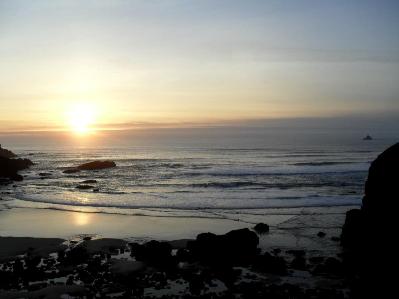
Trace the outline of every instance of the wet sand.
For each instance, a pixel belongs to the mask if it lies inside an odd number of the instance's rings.
[[[76,212],[44,209],[16,208],[0,210],[0,271],[4,277],[3,288],[0,292],[1,298],[38,298],[42,296],[59,297],[64,294],[83,298],[86,294],[104,293],[116,298],[135,295],[139,286],[139,297],[158,298],[189,297],[196,293],[217,298],[233,296],[253,296],[256,292],[270,296],[286,296],[287,287],[294,296],[313,294],[317,297],[346,298],[348,285],[341,273],[339,237],[346,210],[352,207],[308,208],[245,211],[227,211],[223,218],[163,217]],[[244,228],[252,229],[260,221],[271,225],[268,233],[258,235],[260,251],[249,265],[237,266],[235,262],[224,266],[223,271],[205,263],[185,260],[184,254],[189,247],[187,241],[194,239],[199,233],[210,232],[221,235],[233,230]],[[146,246],[150,240],[165,240],[172,247],[172,254],[165,257],[166,261],[174,261],[174,266],[156,264],[158,253],[150,260],[142,261],[135,246]],[[283,261],[285,270],[282,274],[272,264],[279,261]],[[266,258],[270,252],[272,265]],[[266,268],[257,268],[265,262]],[[238,239],[234,246],[241,246]],[[162,246],[157,248],[162,254]]]
[[[113,238],[124,239],[132,241],[194,239],[199,233],[210,232],[217,234],[223,234],[235,229],[246,228],[252,228],[256,223],[263,222],[269,224],[271,228],[269,233],[260,237],[260,247],[264,249],[281,248],[301,248],[309,250],[334,251],[339,250],[337,242],[330,239],[339,236],[344,219],[345,212],[352,207],[324,207],[321,208],[272,209],[252,211],[250,215],[242,211],[240,216],[233,218],[211,218],[143,216],[65,211],[46,209],[16,208],[0,210],[0,236],[72,239],[87,235],[97,238]],[[325,238],[316,237],[319,230],[327,233]]]

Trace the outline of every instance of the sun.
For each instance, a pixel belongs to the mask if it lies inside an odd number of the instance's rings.
[[[86,103],[79,103],[72,105],[69,109],[67,113],[67,117],[70,129],[70,130],[79,135],[86,134],[93,131],[93,127],[92,126],[95,120],[95,107]]]

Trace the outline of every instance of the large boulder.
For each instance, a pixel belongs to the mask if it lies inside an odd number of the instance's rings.
[[[363,199],[362,211],[369,220],[380,221],[385,221],[387,213],[393,212],[392,208],[395,204],[394,200],[399,198],[399,142],[389,148],[377,157],[376,161],[373,161],[370,167],[368,177],[365,186],[365,195]]]
[[[399,199],[399,142],[386,150],[373,161],[369,169],[368,177],[365,184],[365,194],[363,198],[361,210],[357,209],[347,212],[345,223],[343,227],[341,238],[342,245],[349,250],[355,247],[361,247],[366,240],[370,242],[371,235],[375,244],[378,238],[380,242],[384,242],[386,234],[392,229],[393,217],[397,210],[397,199]],[[367,244],[368,247],[373,244]]]
[[[115,162],[111,161],[92,161],[94,162],[89,162],[78,166],[77,169],[82,170],[97,170],[109,168],[116,167],[116,166]]]
[[[80,165],[76,167],[69,168],[63,171],[63,173],[70,174],[76,173],[81,171],[82,170],[98,170],[105,169],[109,168],[116,167],[116,163],[112,161],[93,161],[91,162],[85,163]]]
[[[18,156],[11,151],[6,149],[5,149],[1,147],[1,143],[0,146],[0,157],[7,158],[14,158]]]
[[[0,177],[5,178],[7,178],[11,180],[19,181],[23,179],[21,175],[18,174],[18,171],[23,170],[30,167],[34,163],[28,159],[11,159],[3,157],[0,157]]]
[[[155,266],[162,267],[170,267],[174,266],[174,262],[171,253],[172,253],[172,249],[171,245],[167,242],[161,242],[154,240],[142,244],[134,243],[129,244],[131,248],[131,255],[134,256],[137,261],[141,261],[146,262]]]
[[[341,243],[344,248],[344,260],[346,268],[360,277],[360,289],[361,295],[369,294],[373,291],[385,288],[384,274],[391,267],[392,259],[396,254],[395,245],[398,241],[396,228],[397,226],[396,217],[399,195],[399,142],[386,150],[373,161],[369,169],[369,173],[365,186],[365,194],[363,198],[361,209],[355,209],[347,212],[345,223],[342,230]]]
[[[196,259],[209,264],[224,264],[248,262],[252,260],[256,256],[259,239],[255,232],[254,232],[246,228],[231,231],[224,235],[216,235],[212,233],[203,233],[198,235],[195,241],[188,242],[187,247],[190,252]]]

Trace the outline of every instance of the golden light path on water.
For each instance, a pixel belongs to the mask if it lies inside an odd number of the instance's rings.
[[[90,224],[92,216],[90,213],[81,213],[77,212],[73,214],[73,223],[78,226],[84,226]]]

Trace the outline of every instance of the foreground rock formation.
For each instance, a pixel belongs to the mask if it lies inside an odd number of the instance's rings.
[[[388,279],[384,275],[391,266],[392,260],[396,253],[394,244],[398,241],[396,228],[397,226],[394,221],[399,199],[399,142],[389,148],[381,154],[372,163],[370,167],[368,177],[365,186],[365,194],[362,203],[361,209],[355,209],[347,212],[345,223],[342,230],[341,242],[345,250],[345,264],[353,274],[358,276],[361,279],[358,281],[359,297],[362,297],[377,289],[384,289]]]
[[[165,242],[152,240],[144,243],[129,243],[123,240],[113,239],[93,239],[88,236],[70,241],[67,247],[61,239],[46,239],[8,238],[4,240],[0,237],[0,248],[9,246],[16,242],[23,244],[21,250],[9,249],[7,254],[0,254],[0,298],[7,298],[35,298],[59,298],[59,293],[77,298],[241,298],[253,299],[274,298],[345,298],[345,283],[342,279],[342,264],[334,257],[318,257],[317,261],[307,257],[305,251],[298,250],[262,252],[258,246],[259,238],[256,233],[248,229],[237,229],[222,235],[204,233],[197,235],[196,240],[180,240]],[[34,249],[41,243],[45,250]],[[13,251],[14,257],[9,253]]]

